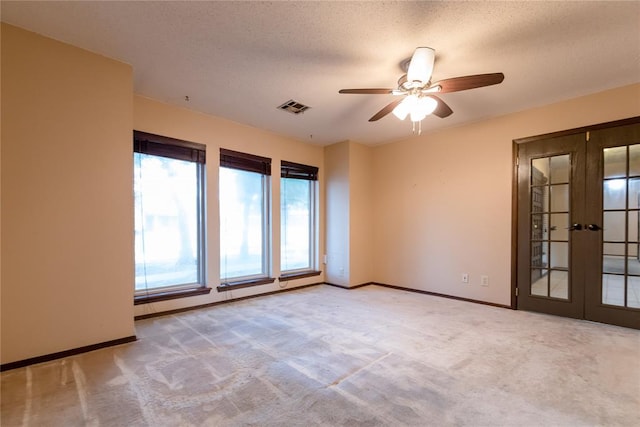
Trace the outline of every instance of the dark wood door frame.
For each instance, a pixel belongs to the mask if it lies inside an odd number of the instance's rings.
[[[560,131],[544,134],[516,139],[512,140],[512,228],[511,251],[511,309],[517,309],[518,293],[518,225],[518,145],[526,143],[546,139],[579,134],[604,129],[621,126],[640,123],[640,116],[636,116],[629,118]]]

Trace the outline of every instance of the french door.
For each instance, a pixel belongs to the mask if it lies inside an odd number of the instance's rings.
[[[595,321],[640,329],[640,120],[628,120],[615,124],[522,142],[518,144],[517,255],[517,308]]]

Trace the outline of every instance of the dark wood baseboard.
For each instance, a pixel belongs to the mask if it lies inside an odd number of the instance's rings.
[[[252,295],[221,301],[176,309],[136,316],[135,315],[134,320],[142,320],[150,318],[176,314],[179,313],[220,305],[259,297],[297,290],[324,284],[322,281],[317,283],[309,284],[290,288],[282,289],[274,291]]]
[[[516,309],[514,307],[507,305],[500,304],[460,297],[450,295],[427,291],[414,289],[376,282],[372,282],[371,284],[393,289],[411,292],[445,298],[468,302],[485,305],[502,308],[511,309]]]
[[[350,287],[348,286],[341,285],[324,282],[325,285],[336,287],[344,289],[355,289],[371,285],[376,283],[373,282],[369,282],[356,285]]]
[[[466,298],[433,292],[409,288],[387,284],[376,282],[370,282],[357,285],[350,287],[326,282],[323,284],[344,289],[349,290],[371,285],[375,285],[393,289],[417,293],[451,299],[496,307],[511,309],[515,309],[515,306],[511,306]]]
[[[133,342],[137,340],[136,335],[122,338],[72,349],[31,358],[0,365],[0,372],[24,367],[36,364],[73,356],[84,353],[104,348],[123,344]]]

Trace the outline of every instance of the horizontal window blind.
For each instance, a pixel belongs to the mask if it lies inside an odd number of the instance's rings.
[[[317,181],[318,179],[318,169],[317,167],[300,164],[287,161],[281,161],[281,177],[286,178],[302,179],[306,180]]]
[[[159,156],[180,160],[190,161],[203,164],[206,162],[206,146],[202,144],[186,141],[134,130],[134,152]]]
[[[220,151],[220,166],[230,168],[259,173],[265,175],[271,175],[271,159],[269,158],[259,156],[246,153],[239,152],[221,148]]]

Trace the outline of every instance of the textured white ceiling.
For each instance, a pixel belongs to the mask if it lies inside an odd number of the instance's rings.
[[[640,81],[640,2],[237,2],[175,2],[171,1],[117,2],[25,2],[1,1],[1,20],[133,65],[135,90],[138,94],[318,144],[352,140],[373,145],[411,136],[411,122],[402,122],[391,115],[371,124],[367,119],[393,99],[391,95],[338,95],[339,88],[392,87],[403,73],[398,65],[420,45],[437,49],[433,80],[472,74],[503,72],[506,80],[500,85],[441,95],[455,113],[447,118],[428,117],[423,123],[423,132],[493,117]],[[290,98],[313,107],[303,114],[294,115],[275,108]]]

